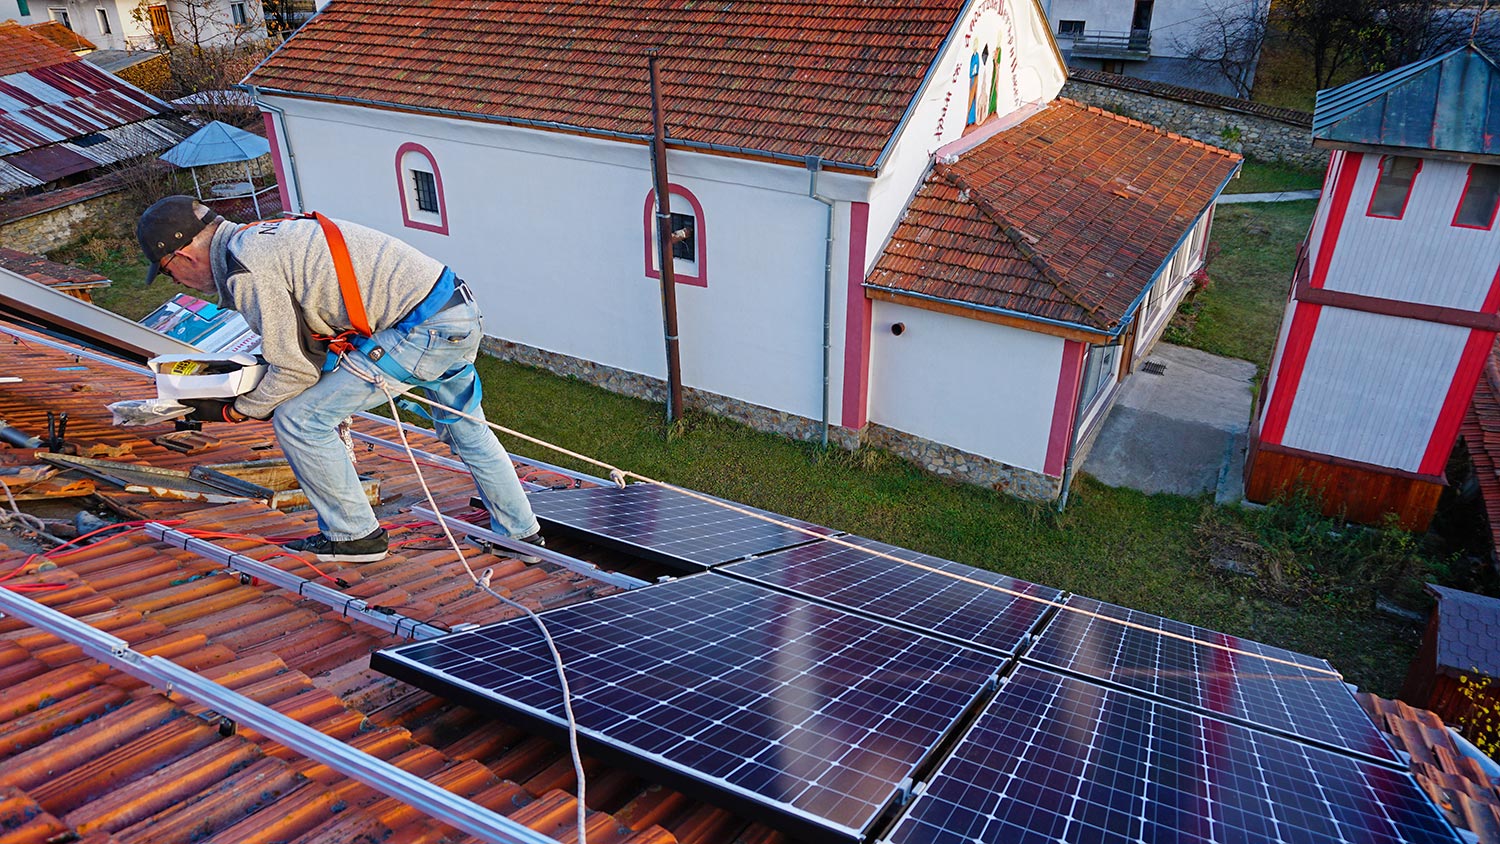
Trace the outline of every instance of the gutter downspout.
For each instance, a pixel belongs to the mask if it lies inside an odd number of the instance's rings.
[[[281,139],[282,139],[288,164],[287,172],[291,183],[292,195],[296,206],[293,211],[300,214],[304,209],[304,205],[295,158],[284,117],[284,110],[262,100],[259,89],[252,85],[246,86],[256,106],[274,114]]]
[[[1083,359],[1083,365],[1079,371],[1078,397],[1075,403],[1074,414],[1069,439],[1061,489],[1058,500],[1057,512],[1063,512],[1068,501],[1082,419],[1086,400],[1082,386],[1083,378],[1087,371],[1087,363],[1095,344],[1086,344]]]
[[[823,285],[822,369],[821,444],[825,449],[829,444],[830,421],[831,359],[831,326],[834,220],[835,202],[817,193],[816,188],[822,161],[819,156],[812,155],[806,158],[806,166],[810,175],[808,196],[826,206],[825,251],[825,261]]]

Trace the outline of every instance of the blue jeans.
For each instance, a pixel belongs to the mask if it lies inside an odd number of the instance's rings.
[[[355,468],[335,429],[339,422],[356,412],[387,404],[386,394],[376,381],[383,381],[394,395],[406,390],[359,352],[350,352],[334,371],[325,373],[313,387],[276,407],[272,423],[289,464],[317,513],[320,530],[332,540],[346,541],[364,537],[378,528],[378,521],[360,486]],[[434,410],[435,418],[453,417],[452,423],[435,426],[440,439],[451,446],[469,469],[491,516],[491,529],[511,537],[526,537],[540,529],[507,452],[487,425]],[[389,357],[422,380],[432,380],[473,363],[483,334],[478,307],[468,299],[463,303],[439,312],[406,333],[391,328],[374,336]],[[440,404],[460,409],[475,376],[471,367],[465,375],[453,378],[426,394]],[[483,420],[483,408],[474,408],[469,414]]]

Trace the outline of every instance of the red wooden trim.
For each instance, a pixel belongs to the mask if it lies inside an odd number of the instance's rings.
[[[1054,403],[1053,414],[1043,472],[1049,476],[1060,477],[1064,469],[1068,448],[1073,439],[1076,422],[1075,415],[1081,383],[1083,364],[1088,343],[1065,339]]]
[[[1451,452],[1464,416],[1472,400],[1477,382],[1494,344],[1496,334],[1494,330],[1476,330],[1470,334],[1419,467],[1419,472],[1430,475],[1442,472]]]
[[[1295,308],[1273,390],[1262,429],[1262,442],[1268,444],[1279,444],[1282,439],[1322,309],[1320,305],[1300,302]]]
[[[1403,199],[1400,211],[1395,216],[1373,213],[1373,202],[1379,188],[1384,175],[1382,165],[1385,160],[1395,157],[1415,157],[1413,156],[1393,156],[1387,155],[1382,157],[1376,171],[1376,183],[1372,190],[1365,214],[1369,218],[1397,220],[1403,219],[1418,177],[1422,169],[1423,163],[1422,158],[1416,158],[1417,165]]]
[[[1313,287],[1323,287],[1352,194],[1359,167],[1363,157],[1361,153],[1345,152],[1333,191],[1333,197],[1324,226],[1323,236],[1319,247],[1311,281]]]
[[[398,193],[402,211],[403,220],[406,227],[430,232],[445,236],[449,234],[445,195],[440,171],[432,154],[427,148],[414,142],[402,143],[395,154],[395,165]],[[415,220],[412,215],[412,206],[415,202],[415,197],[407,188],[405,180],[405,170],[402,164],[404,157],[409,153],[421,155],[431,167],[434,178],[438,210],[437,214],[440,222],[436,224]]]
[[[669,195],[686,199],[692,207],[695,221],[695,231],[698,273],[692,275],[681,272],[673,273],[676,283],[707,288],[706,256],[706,226],[702,207],[695,195],[686,188],[674,183],[669,183]],[[654,222],[655,196],[653,187],[646,195],[643,213],[643,228],[645,248],[644,258],[645,274],[647,278],[660,279],[660,272],[656,265],[657,245],[654,239]]]
[[[290,200],[288,185],[279,143],[279,138],[273,112],[262,112],[266,130],[266,136],[269,142],[274,170],[277,178],[278,192],[281,203],[281,208],[286,212],[298,211],[302,209],[294,209]]]
[[[1500,269],[1498,269],[1492,281],[1491,287],[1484,301],[1481,306],[1482,311],[1486,313],[1495,313],[1500,310]]]
[[[1475,167],[1484,165],[1471,164],[1466,175],[1466,182],[1450,224],[1454,227],[1476,230],[1489,230],[1493,228],[1497,213],[1500,209],[1500,193],[1497,193],[1496,200],[1491,206],[1488,224],[1481,226],[1477,226],[1458,223],[1458,216],[1462,209],[1466,198],[1471,186]]]
[[[1447,483],[1446,476],[1441,472],[1434,474],[1422,474],[1335,456],[1267,442],[1263,439],[1255,446],[1258,451],[1288,456],[1333,466],[1363,471],[1411,480],[1442,485]]]
[[[867,424],[872,316],[872,302],[863,288],[870,208],[867,202],[850,202],[850,211],[843,387],[841,419],[843,427],[858,430]]]
[[[1449,307],[1431,305],[1311,287],[1304,281],[1299,281],[1295,297],[1300,302],[1362,312],[1417,320],[1479,330],[1500,331],[1500,317],[1493,313],[1493,306],[1486,300],[1487,312],[1478,312]],[[1491,297],[1497,293],[1492,287]]]

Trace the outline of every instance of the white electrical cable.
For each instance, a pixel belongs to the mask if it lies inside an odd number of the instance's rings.
[[[444,520],[439,518],[438,523],[468,575],[479,588],[501,602],[522,611],[535,622],[552,656],[559,681],[569,737],[568,743],[577,782],[577,816],[578,844],[587,844],[586,831],[585,777],[577,735],[577,725],[572,705],[571,692],[566,675],[564,663],[553,638],[542,619],[530,608],[495,591],[490,585],[491,569],[486,569],[482,576],[475,574],[458,542]],[[441,512],[427,483],[403,426],[397,425],[397,431],[425,497],[434,512]],[[379,387],[385,395],[394,419],[399,419],[399,411],[394,396],[386,384],[386,379],[377,375],[371,383]],[[365,380],[369,380],[354,367],[346,367],[348,371]]]

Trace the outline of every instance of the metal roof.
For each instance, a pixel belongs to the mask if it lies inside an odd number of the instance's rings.
[[[1464,153],[1500,154],[1500,68],[1472,43],[1453,51],[1318,93],[1312,130],[1314,139],[1334,143],[1411,148]]]
[[[180,167],[193,167],[252,160],[269,153],[271,147],[266,139],[220,121],[215,120],[202,127],[191,136],[160,156],[163,160]]]
[[[74,60],[0,77],[0,154],[10,154],[63,141],[171,112],[169,104],[86,62]]]

